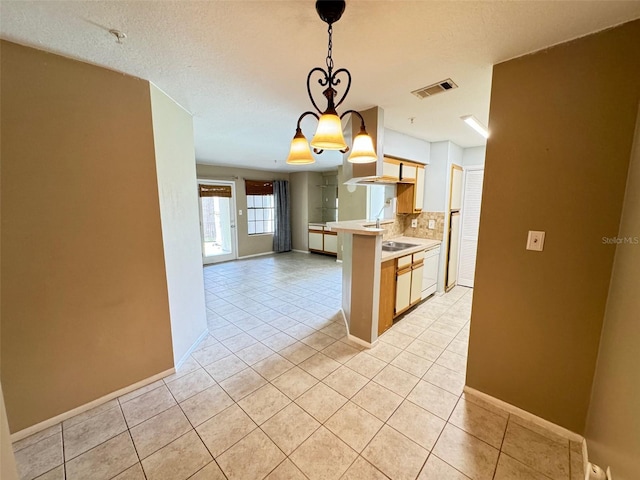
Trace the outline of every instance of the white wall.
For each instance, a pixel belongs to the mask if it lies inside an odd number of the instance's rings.
[[[486,153],[486,146],[481,146],[477,147],[464,148],[463,155],[462,164],[464,167],[469,166],[484,166]]]
[[[423,211],[432,212],[445,212],[445,203],[448,187],[446,183],[448,173],[449,141],[442,142],[436,142],[431,144],[430,153],[430,163],[426,166],[425,177],[425,193]]]
[[[150,89],[158,187],[165,263],[166,270],[174,360],[177,366],[184,360],[194,344],[207,330],[202,264],[202,257],[199,220],[192,116],[151,83]]]
[[[640,244],[634,242],[640,242],[640,114],[636,126],[635,143],[630,166],[620,227],[618,237],[631,239],[631,243],[622,243],[616,246],[615,258],[605,314],[586,428],[589,459],[602,467],[611,466],[613,477],[617,480],[630,480],[640,478],[640,463],[637,458],[640,453],[640,375],[637,368],[640,363],[640,350],[637,345],[640,338],[640,323],[638,319],[640,308],[640,297],[637,292],[640,281]],[[615,248],[603,243],[602,248]]]
[[[392,156],[415,161],[426,164],[430,163],[430,143],[424,140],[420,139],[385,128],[384,131],[384,155],[388,156]]]

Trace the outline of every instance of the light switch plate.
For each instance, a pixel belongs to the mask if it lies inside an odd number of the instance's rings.
[[[529,231],[528,236],[526,248],[527,250],[538,251],[543,251],[545,235],[545,231]]]
[[[435,229],[435,220],[431,219],[428,222],[428,229]]]
[[[412,219],[411,222],[411,227],[413,228],[417,228],[418,224],[418,223],[417,219]]]
[[[242,216],[243,215],[243,211],[241,208],[239,211],[239,215]]]

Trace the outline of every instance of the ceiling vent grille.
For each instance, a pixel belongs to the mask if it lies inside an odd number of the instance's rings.
[[[427,97],[453,89],[458,88],[458,87],[451,79],[447,79],[436,83],[410,92],[421,99],[427,98]]]

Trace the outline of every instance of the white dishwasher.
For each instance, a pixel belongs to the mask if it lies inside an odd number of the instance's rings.
[[[439,265],[440,246],[430,249],[425,252],[422,285],[422,293],[421,298],[424,299],[436,292],[437,286],[438,269]]]

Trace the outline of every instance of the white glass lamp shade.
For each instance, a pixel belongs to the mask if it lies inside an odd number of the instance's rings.
[[[353,147],[350,155],[347,160],[352,163],[371,163],[377,161],[377,156],[373,145],[373,141],[370,135],[363,130],[358,134],[353,141]]]
[[[291,143],[289,155],[286,161],[287,164],[295,164],[299,165],[304,164],[310,164],[316,162],[312,154],[307,140],[300,130],[298,129]]]
[[[347,147],[343,134],[341,121],[337,114],[324,112],[326,113],[321,115],[316,132],[311,142],[311,146],[319,150],[345,150]]]

